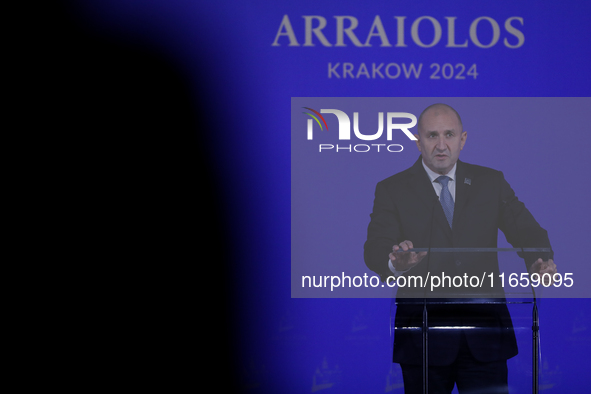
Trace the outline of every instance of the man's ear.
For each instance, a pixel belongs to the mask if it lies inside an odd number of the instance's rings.
[[[467,139],[467,131],[463,131],[461,135],[461,146],[460,144],[461,150],[462,150],[464,146]]]
[[[416,141],[415,141],[417,145],[419,151],[421,152],[420,140],[420,136],[418,134],[414,134],[414,135],[416,139]]]

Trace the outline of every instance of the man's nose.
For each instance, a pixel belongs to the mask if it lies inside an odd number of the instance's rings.
[[[437,142],[436,147],[438,150],[442,151],[446,149],[446,145],[444,139],[442,138],[438,138]]]

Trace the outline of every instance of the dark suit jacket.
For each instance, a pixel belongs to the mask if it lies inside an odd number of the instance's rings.
[[[488,168],[458,161],[456,171],[456,190],[453,221],[450,228],[432,185],[419,157],[414,166],[377,183],[374,204],[364,249],[365,263],[384,280],[393,275],[388,266],[388,256],[394,245],[406,240],[412,241],[415,247],[496,247],[499,227],[513,247],[550,247],[547,232],[541,228],[531,214],[517,198],[501,172]],[[510,358],[518,353],[510,315],[505,304],[429,305],[429,326],[451,327],[456,326],[469,326],[477,329],[463,330],[472,354],[480,361],[496,361]],[[494,286],[487,279],[483,288],[447,289],[467,292],[466,297],[496,297],[496,301],[504,301],[502,289],[498,282],[499,269],[496,253],[482,254],[456,253],[432,253],[404,275],[409,276],[445,275],[454,276],[493,274]],[[422,338],[420,330],[409,330],[402,327],[421,327],[423,306],[415,301],[424,297],[451,297],[443,288],[433,294],[421,288],[398,287],[397,296],[396,330],[394,342],[394,362],[418,364],[422,362]],[[429,359],[431,365],[447,365],[453,362],[459,348],[461,330],[429,330]],[[553,256],[542,253],[521,253],[528,269],[539,256],[545,260]],[[414,303],[403,303],[414,298]],[[470,295],[475,291],[479,292],[477,296]]]

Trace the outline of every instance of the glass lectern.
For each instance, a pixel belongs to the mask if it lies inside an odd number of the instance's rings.
[[[528,267],[540,257],[546,262],[553,252],[547,248],[416,248],[411,251],[420,255],[421,261],[409,270],[387,278],[395,291],[391,309],[391,334],[395,364],[402,362],[422,366],[423,393],[429,393],[429,370],[435,366],[446,365],[456,358],[459,345],[467,346],[475,358],[482,361],[508,359],[509,392],[539,392],[540,328],[538,304],[545,290],[555,285],[550,274],[542,275],[528,272]]]

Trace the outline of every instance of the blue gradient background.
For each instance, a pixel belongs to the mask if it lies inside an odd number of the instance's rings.
[[[292,299],[290,293],[290,102],[292,97],[570,97],[590,95],[589,67],[591,42],[590,3],[569,0],[560,2],[500,1],[483,4],[466,1],[447,3],[431,1],[375,1],[369,2],[285,1],[215,2],[157,0],[153,1],[104,1],[92,3],[72,3],[68,12],[81,30],[96,38],[148,53],[159,62],[168,64],[182,80],[199,133],[194,137],[195,152],[208,160],[202,170],[215,177],[216,193],[225,234],[221,246],[240,254],[221,253],[206,264],[223,266],[225,276],[204,279],[198,268],[195,273],[195,286],[218,280],[228,285],[220,299],[221,319],[208,314],[198,325],[220,322],[219,332],[195,333],[200,342],[211,342],[223,349],[221,358],[214,353],[205,360],[217,374],[215,380],[248,392],[271,393],[311,393],[314,374],[325,367],[335,372],[329,381],[335,383],[321,392],[356,393],[384,392],[391,366],[389,323],[390,299]],[[543,393],[584,393],[587,388],[591,322],[587,313],[591,304],[587,299],[543,300],[541,305]],[[271,47],[283,15],[288,13],[299,42],[303,45],[304,25],[302,15],[321,15],[327,18],[326,38],[334,43],[334,15],[354,15],[360,20],[359,37],[363,43],[374,16],[380,14],[384,23],[394,15],[407,16],[407,48],[380,48],[375,37],[371,48],[343,47],[288,47],[283,37],[281,47]],[[424,74],[431,62],[478,64],[477,80],[327,79],[327,62],[424,63]],[[501,41],[494,48],[445,49],[446,31],[443,16],[456,16],[456,42],[464,42],[470,21],[486,14],[501,24],[510,16],[524,17],[525,46],[517,49],[506,48]],[[551,134],[534,134],[531,138],[556,140],[560,150],[554,153],[540,152],[536,159],[542,167],[572,157],[576,159],[578,177],[570,182],[584,182],[568,204],[581,205],[581,215],[588,219],[589,209],[582,199],[590,190],[585,175],[589,161],[585,150],[591,141],[587,130],[557,130]],[[528,157],[503,157],[482,162],[475,158],[471,163],[517,169],[505,172],[525,202],[535,200],[535,193],[519,183],[537,168]],[[415,46],[409,38],[410,22],[422,15],[431,15],[442,23],[444,37],[436,47],[426,49]],[[566,243],[589,233],[587,228],[548,229]],[[394,45],[396,30],[391,20],[385,30]],[[191,140],[183,139],[183,154],[191,152]],[[189,226],[184,243],[198,237]],[[560,268],[570,264],[556,256]],[[194,256],[195,268],[205,264]],[[216,296],[207,298],[206,303],[217,303]],[[205,299],[195,299],[198,310]],[[149,76],[145,80],[148,89],[152,80]],[[167,140],[173,153],[176,145]],[[499,141],[490,142],[502,150]]]

